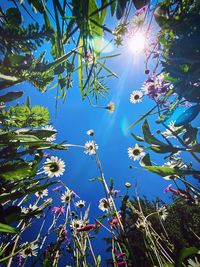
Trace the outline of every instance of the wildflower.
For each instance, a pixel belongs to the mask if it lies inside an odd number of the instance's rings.
[[[70,225],[70,227],[77,230],[78,229],[84,226],[85,224],[83,220],[75,219],[73,219]]]
[[[130,96],[130,102],[134,104],[137,103],[141,102],[142,100],[143,93],[140,91],[133,91]]]
[[[163,220],[163,222],[166,218],[168,214],[167,210],[168,209],[164,206],[162,207],[158,210],[158,212],[160,215],[161,220]]]
[[[15,257],[17,257],[17,265],[18,267],[22,267],[22,258],[23,258],[21,254],[19,254]]]
[[[21,212],[24,214],[29,214],[27,213],[35,211],[39,208],[37,207],[39,206],[35,205],[30,204],[28,208],[24,207],[21,208]]]
[[[120,225],[120,221],[118,221],[122,219],[120,210],[118,213],[118,217],[113,217],[112,220],[109,221],[110,226],[113,228],[114,228],[118,225]]]
[[[127,182],[126,181],[125,185],[128,189],[129,188],[131,187],[131,183]]]
[[[178,133],[177,131],[181,128],[183,127],[176,127],[175,128],[174,123],[175,122],[171,121],[168,126],[169,129],[166,129],[166,131],[162,133],[163,136],[167,138],[176,138],[175,134],[179,134],[178,135],[182,133],[180,132]]]
[[[110,102],[106,108],[107,109],[108,109],[110,113],[113,113],[115,108],[115,106],[114,102]]]
[[[76,202],[75,201],[75,206],[81,208],[83,208],[85,205],[85,201],[81,200],[80,200]]]
[[[44,130],[53,131],[57,132],[52,125],[47,125],[41,128]],[[50,137],[46,137],[45,140],[51,142],[56,140],[56,134],[52,134]]]
[[[145,18],[145,14],[144,12],[139,14],[138,13],[134,16],[131,22],[131,27],[135,28],[137,30],[143,26]]]
[[[164,190],[165,194],[166,193],[171,190],[170,189],[172,186],[172,184],[168,185]]]
[[[61,187],[62,189],[62,186],[58,186],[54,188],[53,187],[52,191],[58,191]]]
[[[48,189],[44,189],[43,191],[39,191],[35,193],[35,196],[38,197],[42,198],[46,196],[48,196]]]
[[[196,256],[195,259],[196,260],[189,259],[188,261],[188,265],[189,263],[188,267],[199,267],[200,266],[200,262],[198,260]]]
[[[23,258],[29,257],[30,255],[30,257],[35,256],[37,256],[38,245],[37,244],[33,245],[35,244],[29,244],[29,246],[27,246],[28,242],[25,243],[21,246],[24,247],[25,247],[21,253],[20,253]]]
[[[93,136],[94,135],[94,131],[95,130],[91,129],[86,132],[88,136]]]
[[[173,157],[172,159],[171,157],[171,160],[163,164],[165,165],[162,165],[166,167],[180,169],[187,168],[187,165],[183,162],[182,158]]]
[[[68,189],[67,187],[67,191],[64,192],[61,197],[61,202],[68,204],[70,203],[68,202],[70,202],[73,191]]]
[[[108,211],[111,206],[112,208],[112,202],[110,198],[109,199],[103,198],[99,200],[99,206],[98,206],[100,210],[104,211]]]
[[[65,211],[64,207],[53,207],[51,211],[55,214],[57,214],[59,217],[60,215],[65,213]]]
[[[155,87],[154,82],[152,79],[149,79],[145,82],[144,83],[141,88],[141,91],[146,95],[150,94],[151,92],[155,91]]]
[[[52,156],[50,159],[48,157],[45,163],[44,164],[44,168],[43,166],[44,172],[44,173],[48,175],[49,178],[51,178],[55,176],[58,177],[62,175],[63,175],[63,174],[65,170],[65,165],[64,161],[63,161],[57,157]]]
[[[77,229],[78,232],[88,231],[92,230],[96,228],[96,224],[88,224],[82,227]]]
[[[88,141],[84,144],[86,145],[84,146],[86,150],[84,151],[86,155],[87,154],[92,155],[96,154],[96,150],[98,149],[98,145],[92,140],[93,141]]]
[[[85,61],[90,64],[91,63],[95,60],[95,54],[94,54],[89,50],[87,50],[85,57]]]
[[[128,148],[128,155],[130,159],[131,157],[134,161],[137,160],[138,160],[146,154],[143,152],[143,148],[137,145],[139,144],[136,144],[135,146],[136,147],[132,147]]]

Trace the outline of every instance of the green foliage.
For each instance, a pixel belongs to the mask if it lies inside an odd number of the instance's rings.
[[[8,225],[0,223],[0,232],[7,233],[13,233],[17,234],[18,232],[16,229]]]
[[[169,255],[178,262],[182,262],[185,257],[189,257],[190,252],[195,254],[198,250],[190,247],[194,247],[199,248],[199,242],[198,237],[200,234],[199,227],[200,221],[199,208],[199,204],[189,204],[181,199],[177,199],[170,205],[168,205],[159,199],[152,202],[145,197],[140,199],[136,198],[127,203],[126,216],[126,226],[127,236],[129,240],[130,248],[134,256],[131,260],[133,262],[133,266],[149,266],[156,265],[157,261],[156,256],[151,249],[147,239],[148,233],[143,226],[137,227],[136,223],[141,216],[145,217],[151,214],[146,221],[150,223],[150,229],[153,229],[153,236],[158,234],[159,242]],[[157,211],[160,206],[166,206],[168,214],[165,220],[161,223]]]
[[[30,108],[26,106],[13,106],[7,110],[3,109],[1,112],[2,125],[4,128],[11,127],[17,127],[21,128],[28,127],[34,127],[36,128],[40,126],[43,126],[49,123],[50,118],[49,116],[49,112],[47,108],[39,106],[34,106]]]
[[[163,58],[162,63],[164,72],[169,74],[175,81],[175,85],[173,89],[179,96],[180,98],[183,97],[187,100],[193,102],[200,102],[199,84],[200,54],[199,47],[200,27],[198,22],[200,18],[200,5],[199,1],[186,1],[164,1],[159,4],[157,10],[156,8],[155,17],[157,22],[161,28],[162,33],[159,40],[163,48],[162,56]]]

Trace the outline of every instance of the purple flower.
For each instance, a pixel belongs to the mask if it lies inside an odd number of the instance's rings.
[[[65,213],[65,211],[64,207],[53,207],[52,210],[53,213],[59,216],[60,216],[60,215]]]

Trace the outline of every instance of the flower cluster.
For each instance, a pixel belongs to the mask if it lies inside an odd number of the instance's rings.
[[[152,99],[156,101],[162,96],[164,96],[171,88],[172,90],[172,84],[165,80],[164,74],[162,73],[154,77],[150,77],[143,85],[141,89],[145,95],[147,95]]]

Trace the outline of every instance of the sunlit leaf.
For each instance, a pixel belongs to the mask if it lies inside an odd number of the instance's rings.
[[[140,161],[140,165],[144,167],[145,166],[151,166],[152,165],[151,162],[150,156],[148,152]]]
[[[11,181],[12,180],[17,180],[24,179],[30,176],[32,170],[31,165],[27,162],[19,162],[15,163],[9,163],[0,166],[0,178],[4,179],[5,180]]]
[[[198,253],[199,251],[200,250],[195,247],[190,247],[186,248],[187,247],[183,248],[180,252],[178,256],[178,259],[176,263],[176,267],[180,267],[184,266],[182,264],[184,260],[185,259],[189,257]]]
[[[13,233],[17,234],[18,233],[17,229],[5,224],[1,223],[0,224],[0,232],[9,233]]]
[[[191,175],[200,174],[200,171],[190,170],[186,170],[173,168],[160,166],[145,166],[143,167],[150,171],[155,173],[163,177],[166,176],[174,176]]]
[[[142,126],[143,133],[145,142],[149,143],[147,144],[162,145],[162,146],[165,145],[164,143],[158,140],[158,139],[154,137],[150,130],[150,128],[147,120],[145,120]]]

